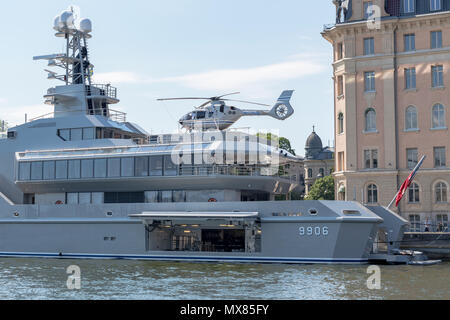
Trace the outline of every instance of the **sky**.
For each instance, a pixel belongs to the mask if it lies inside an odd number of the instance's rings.
[[[208,97],[234,92],[242,92],[235,99],[252,101],[273,105],[284,89],[296,90],[291,103],[296,113],[284,122],[268,117],[245,117],[238,121],[233,127],[274,130],[290,140],[297,154],[304,155],[304,144],[314,125],[324,145],[333,144],[333,110],[332,47],[320,34],[324,25],[334,22],[335,9],[331,0],[310,1],[288,0],[130,0],[126,1],[108,0],[49,0],[31,1],[17,0],[4,2],[0,7],[1,60],[0,93],[0,117],[12,124],[22,124],[27,113],[28,119],[54,111],[51,106],[43,105],[43,96],[48,88],[61,84],[54,80],[47,80],[46,65],[44,61],[32,61],[33,56],[64,52],[64,41],[54,36],[53,18],[72,4],[80,7],[82,17],[93,21],[93,38],[89,40],[90,59],[94,66],[94,83],[109,83],[118,88],[120,103],[111,108],[128,113],[127,120],[138,124],[152,134],[176,132],[179,128],[177,120],[197,106],[192,101],[156,102],[156,98],[179,97]],[[236,107],[251,109],[259,107],[235,103]]]

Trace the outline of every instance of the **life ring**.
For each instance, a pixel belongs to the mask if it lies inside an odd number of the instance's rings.
[[[58,200],[54,203],[57,205],[61,205],[64,203],[60,200]]]
[[[213,198],[211,198],[207,201],[210,202],[217,202],[217,199]]]

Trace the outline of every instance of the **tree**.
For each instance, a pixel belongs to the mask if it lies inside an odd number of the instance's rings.
[[[305,200],[335,200],[335,187],[334,180],[332,176],[325,176],[327,177],[317,179],[314,184],[305,198]]]
[[[258,133],[257,136],[265,139],[269,141],[269,140],[273,141],[275,146],[279,147],[279,148],[287,151],[294,155],[296,155],[295,151],[291,146],[289,139],[288,139],[284,137],[278,137],[278,136],[271,133],[264,134],[262,133]]]

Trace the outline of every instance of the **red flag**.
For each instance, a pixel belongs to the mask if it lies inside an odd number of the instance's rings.
[[[396,199],[395,204],[398,208],[398,204],[401,200],[406,191],[412,182],[416,174],[423,162],[425,158],[425,156],[423,156],[416,166],[405,181],[403,183],[401,186],[401,187],[396,196]]]

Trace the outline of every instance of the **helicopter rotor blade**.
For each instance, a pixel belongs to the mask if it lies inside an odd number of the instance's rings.
[[[220,99],[227,96],[240,94],[240,92],[233,92],[235,93],[231,93],[223,95],[216,97],[214,98]]]
[[[181,100],[211,100],[210,98],[190,97],[186,98],[171,98],[157,99],[157,101],[164,101]]]
[[[248,104],[252,104],[257,105],[270,107],[270,105],[264,104],[253,102],[240,100],[226,99],[220,99],[224,101],[239,102]]]
[[[211,103],[211,101],[208,101],[199,106],[194,109],[201,109],[207,105]]]

